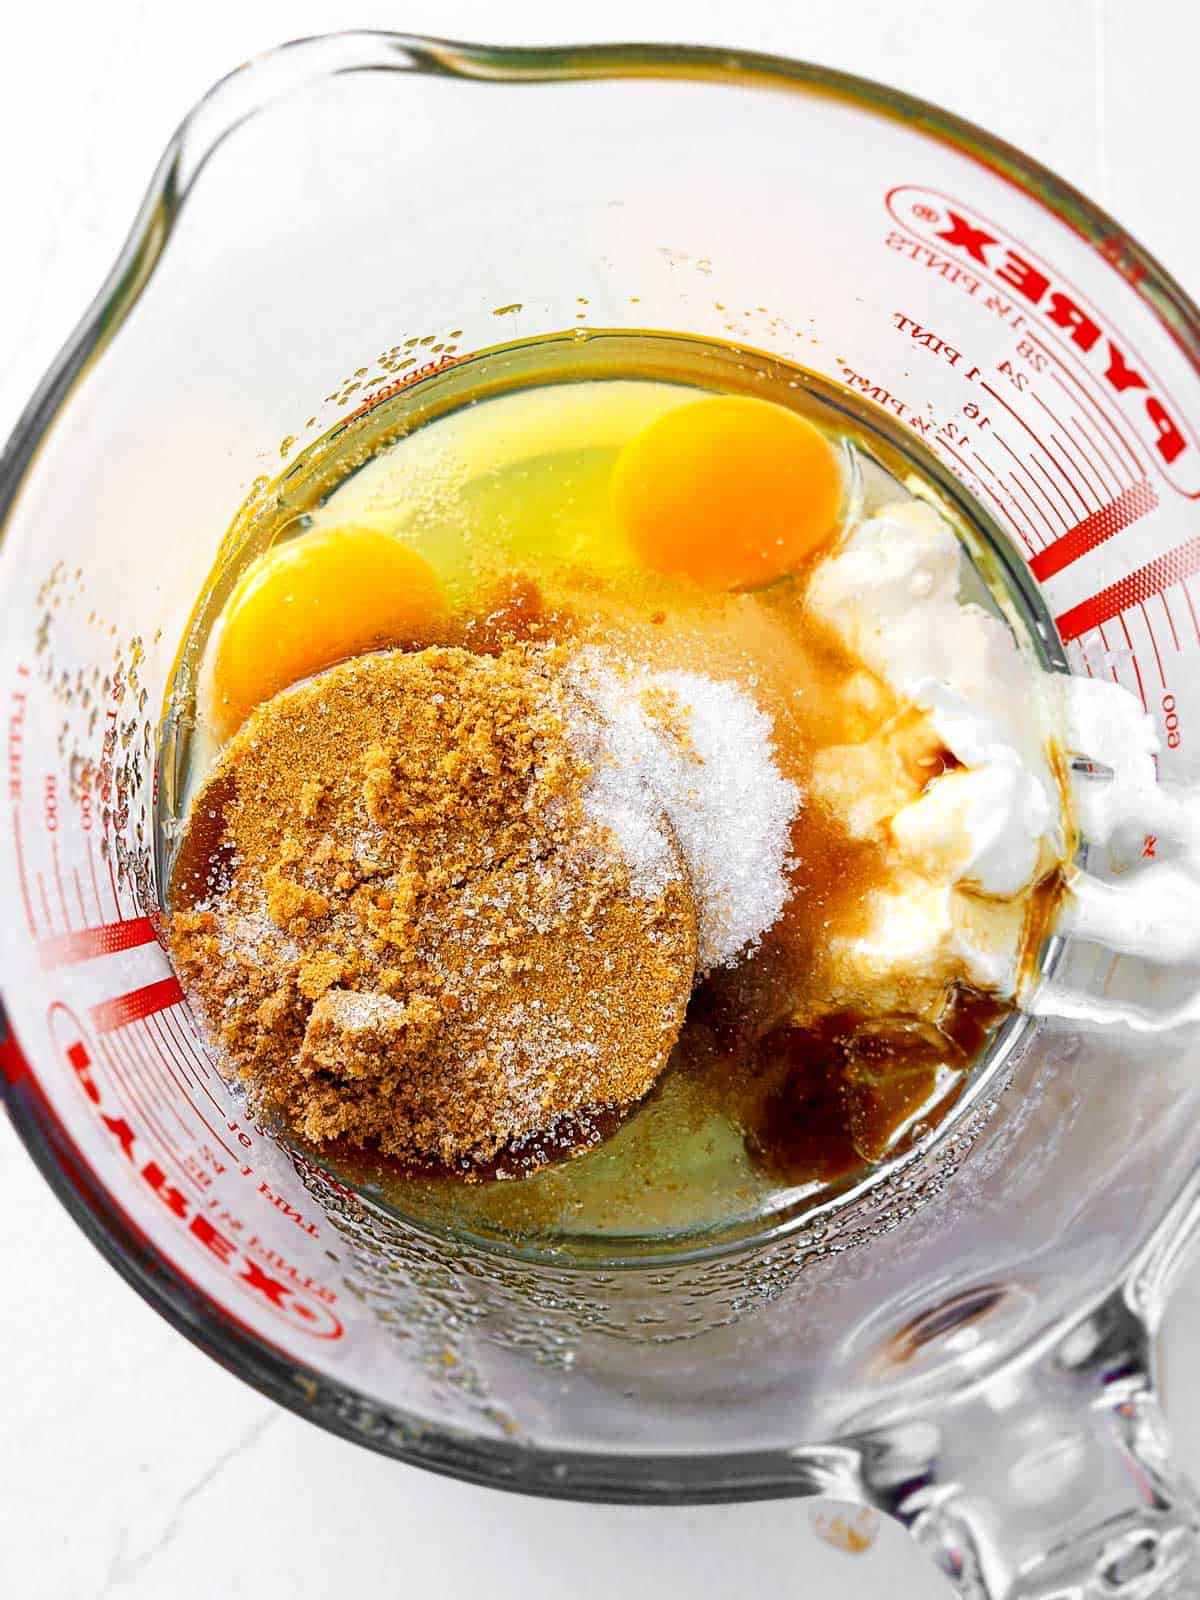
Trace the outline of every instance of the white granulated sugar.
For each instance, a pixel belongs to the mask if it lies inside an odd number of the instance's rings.
[[[669,847],[661,844],[665,816],[687,869],[698,910],[698,974],[732,963],[774,923],[786,903],[790,824],[802,800],[798,787],[782,775],[774,761],[771,720],[741,686],[688,671],[646,672],[624,669],[597,650],[586,650],[575,660],[572,674],[578,689],[599,714],[602,732],[594,734],[593,816],[613,829],[637,877],[663,863],[671,874]],[[665,707],[667,720],[655,715],[656,705]]]
[[[643,728],[635,701],[630,714],[624,711],[621,693],[609,695],[612,706],[600,697],[601,683],[572,674],[583,696],[567,707],[568,734],[575,747],[592,764],[584,804],[591,819],[615,837],[636,894],[653,900],[679,872],[679,861],[671,839],[662,798],[652,786],[646,760],[656,742],[650,726]]]
[[[327,1001],[339,1026],[351,1032],[387,1025],[395,1021],[402,1021],[406,1015],[406,1007],[391,996],[370,991],[356,991],[335,989],[328,992]]]

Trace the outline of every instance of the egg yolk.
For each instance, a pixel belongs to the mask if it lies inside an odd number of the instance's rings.
[[[838,524],[843,498],[843,480],[837,454],[825,436],[805,418],[772,402],[752,397],[725,396],[702,399],[667,412],[625,445],[614,467],[612,487],[613,509],[640,562],[655,571],[689,579],[708,589],[726,590],[758,587],[797,569],[828,538]]]
[[[392,537],[367,527],[322,528],[274,547],[252,564],[238,582],[226,605],[216,643],[213,668],[214,716],[225,734],[234,732],[253,708],[282,689],[330,665],[364,651],[385,646],[427,643],[445,602],[432,568],[421,556]]]

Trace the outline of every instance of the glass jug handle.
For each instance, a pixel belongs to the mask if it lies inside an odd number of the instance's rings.
[[[903,1420],[859,1438],[867,1499],[902,1523],[966,1600],[1200,1600],[1200,1500],[1171,1464],[1168,1432],[1157,1393],[1153,1339],[1168,1280],[1200,1222],[1200,1174],[1143,1251],[1130,1274],[1105,1300],[1002,1371],[928,1413],[907,1410]]]

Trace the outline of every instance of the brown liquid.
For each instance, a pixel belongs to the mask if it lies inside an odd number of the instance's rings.
[[[832,1014],[810,1028],[779,1027],[758,1043],[751,1075],[730,1109],[741,1120],[752,1159],[774,1178],[789,1184],[833,1181],[897,1152],[897,1137],[919,1116],[938,1121],[959,1097],[972,1057],[959,1044],[956,1036],[968,1036],[980,1047],[1009,1007],[966,989],[956,991],[938,1027],[910,1018],[869,1019],[854,1013]]]

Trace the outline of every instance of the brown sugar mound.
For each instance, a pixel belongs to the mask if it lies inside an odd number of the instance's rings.
[[[468,1166],[565,1120],[634,1103],[654,1084],[679,1033],[696,969],[696,907],[667,822],[660,823],[677,870],[653,893],[634,881],[615,836],[586,809],[589,764],[567,732],[582,716],[554,647],[517,645],[489,657],[443,648],[362,656],[277,696],[255,711],[223,753],[196,800],[171,879],[170,948],[181,980],[221,1057],[251,1086],[256,1101],[314,1143],[343,1138],[406,1160]]]

